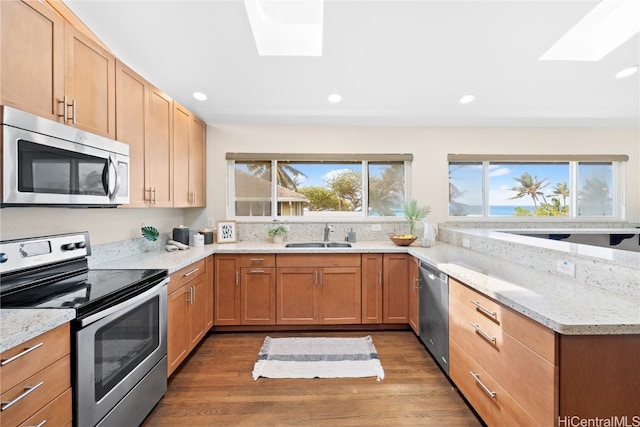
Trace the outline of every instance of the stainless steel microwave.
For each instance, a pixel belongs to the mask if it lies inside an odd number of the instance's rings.
[[[125,144],[60,123],[39,117],[7,106],[1,106],[2,128],[1,134],[2,150],[2,207],[11,206],[88,206],[111,207],[129,203],[129,146]]]

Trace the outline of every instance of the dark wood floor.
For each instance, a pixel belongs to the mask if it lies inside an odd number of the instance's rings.
[[[209,335],[170,379],[167,393],[144,422],[142,426],[336,426],[478,426],[482,424],[454,389],[415,335],[405,331],[388,332],[274,333],[226,333]],[[274,337],[297,336],[372,336],[385,372],[385,379],[379,382],[374,378],[328,379],[252,379],[252,372],[257,354],[266,335]]]

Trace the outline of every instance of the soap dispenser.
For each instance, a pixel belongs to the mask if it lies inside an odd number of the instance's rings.
[[[347,242],[354,243],[356,242],[356,234],[353,230],[353,228],[351,228],[351,229],[347,234]]]

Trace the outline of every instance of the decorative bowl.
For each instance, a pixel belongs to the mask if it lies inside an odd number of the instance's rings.
[[[417,237],[415,236],[411,238],[402,238],[399,236],[395,236],[397,235],[390,234],[389,237],[390,239],[395,245],[400,246],[408,246],[410,245],[417,240]]]

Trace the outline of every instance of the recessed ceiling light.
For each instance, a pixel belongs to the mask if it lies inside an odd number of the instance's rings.
[[[538,59],[543,60],[563,60],[598,61],[640,31],[640,2],[636,0],[602,0],[582,19]]]
[[[328,101],[332,103],[337,103],[341,102],[342,98],[342,96],[341,95],[337,93],[333,93],[328,96]]]
[[[462,104],[468,104],[474,101],[475,99],[475,95],[469,94],[461,97],[459,101]]]
[[[206,101],[207,99],[207,95],[201,92],[194,92],[193,95],[194,98],[199,101]]]
[[[620,79],[631,76],[637,72],[639,68],[638,66],[632,66],[634,67],[629,67],[621,70],[614,76],[619,79]]]

